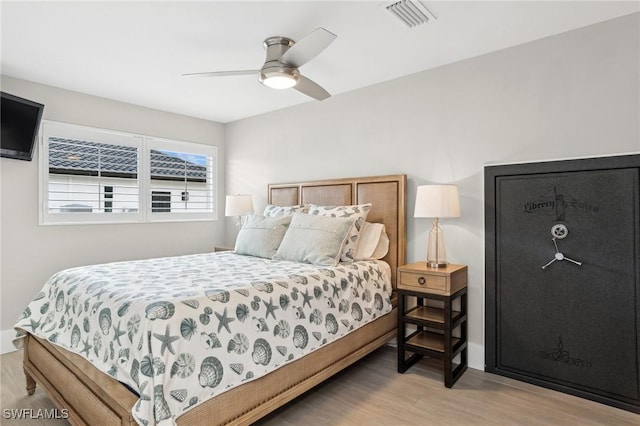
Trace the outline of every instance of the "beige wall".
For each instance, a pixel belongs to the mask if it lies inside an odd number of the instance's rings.
[[[219,215],[219,221],[180,223],[45,226],[38,226],[38,167],[39,153],[37,149],[33,161],[28,162],[2,158],[0,163],[1,193],[1,242],[0,253],[1,317],[0,330],[9,331],[22,310],[39,290],[50,275],[61,269],[81,265],[123,260],[167,256],[208,251],[224,241],[224,215]],[[218,146],[218,211],[224,212],[224,178],[225,172],[224,125],[213,122],[159,111],[3,76],[0,87],[4,91],[45,104],[44,119],[166,138]]]
[[[429,219],[413,219],[416,185],[430,183],[456,183],[460,189],[462,218],[443,220],[449,262],[469,264],[469,310],[470,365],[482,369],[484,364],[484,270],[483,165],[497,162],[520,162],[640,152],[639,14],[625,17],[340,95],[322,102],[313,102],[232,123],[226,126],[226,180],[228,193],[253,193],[257,211],[265,204],[267,183],[340,177],[406,173],[408,177],[408,262],[424,259]],[[229,228],[227,238],[231,240],[234,230]]]

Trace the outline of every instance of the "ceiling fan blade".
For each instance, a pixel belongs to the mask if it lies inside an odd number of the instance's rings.
[[[316,83],[309,79],[301,75],[300,74],[297,84],[293,88],[299,91],[304,94],[316,99],[317,100],[323,100],[328,98],[331,96],[326,90]]]
[[[187,73],[180,75],[183,77],[207,77],[230,76],[255,75],[259,74],[259,70],[239,70],[235,71],[223,71],[209,72],[191,73]]]
[[[286,64],[291,65],[297,68],[300,67],[319,54],[331,44],[337,37],[336,35],[321,27],[320,27],[294,44],[294,45],[281,56],[280,61]]]

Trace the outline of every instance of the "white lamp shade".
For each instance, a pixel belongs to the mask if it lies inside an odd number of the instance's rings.
[[[416,201],[414,213],[414,217],[428,217],[433,218],[460,217],[460,210],[458,188],[456,185],[423,185],[417,187]]]
[[[238,195],[227,195],[226,198],[225,212],[225,216],[244,216],[254,212],[254,210],[251,195],[245,194]]]

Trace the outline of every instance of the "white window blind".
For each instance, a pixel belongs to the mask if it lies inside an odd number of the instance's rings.
[[[165,140],[142,136],[53,122],[45,121],[42,128],[41,171],[41,224],[137,222],[150,221],[205,220],[215,219],[216,206],[215,187],[215,147],[190,143]]]

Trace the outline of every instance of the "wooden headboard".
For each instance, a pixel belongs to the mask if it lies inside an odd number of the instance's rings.
[[[406,212],[406,175],[390,175],[384,176],[333,179],[298,183],[268,184],[268,203],[283,206],[306,204],[313,204],[330,206],[372,203],[372,208],[367,217],[368,222],[384,223],[390,242],[389,251],[383,260],[391,266],[392,284],[395,291],[397,267],[405,264],[406,234],[405,216]]]

